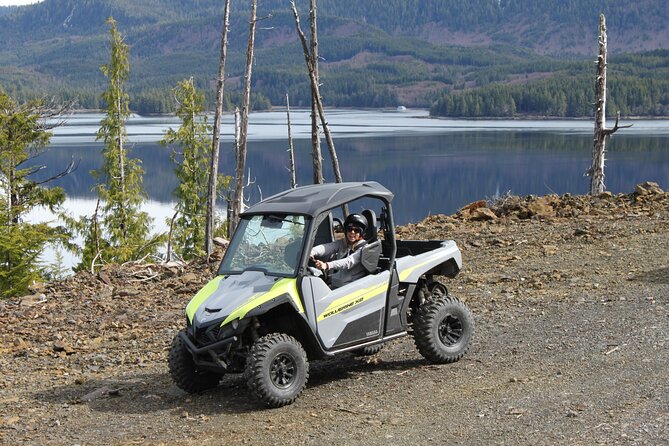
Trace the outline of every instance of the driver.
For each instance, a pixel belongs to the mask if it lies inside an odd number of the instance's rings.
[[[314,246],[310,253],[310,258],[315,261],[315,267],[323,271],[331,271],[330,276],[332,287],[337,288],[365,276],[367,272],[361,263],[361,252],[360,248],[366,244],[366,242],[363,237],[367,224],[366,218],[359,214],[349,214],[344,223],[345,236],[344,238],[320,245]],[[329,258],[335,253],[335,260],[326,262],[317,258]]]

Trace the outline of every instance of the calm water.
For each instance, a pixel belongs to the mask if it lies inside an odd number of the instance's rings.
[[[587,193],[589,183],[583,172],[590,166],[593,126],[591,121],[566,121],[442,120],[428,119],[426,111],[338,111],[329,111],[328,117],[334,137],[343,178],[347,181],[376,180],[395,192],[394,208],[397,223],[417,222],[429,214],[450,213],[475,200],[492,197],[509,191],[515,194]],[[631,192],[636,184],[645,181],[655,181],[665,189],[669,188],[669,121],[639,121],[628,129],[622,129],[609,140],[605,184],[611,192]],[[68,207],[74,211],[91,213],[94,206],[93,180],[89,172],[99,167],[101,144],[94,141],[101,114],[74,115],[66,125],[55,130],[49,151],[36,161],[49,167],[40,173],[44,176],[57,172],[72,158],[82,160],[78,170],[52,184],[64,187],[70,199]],[[247,194],[250,204],[289,187],[286,117],[285,111],[251,114],[247,166],[255,183]],[[172,191],[176,186],[168,150],[157,144],[168,127],[178,128],[179,122],[172,118],[134,117],[127,126],[131,144],[131,156],[142,159],[145,172],[144,185],[150,199],[147,207],[156,218],[157,228],[162,226],[162,218],[172,214]],[[291,115],[299,185],[309,184],[312,178],[309,116],[307,111],[293,111]],[[232,117],[227,115],[222,126],[223,138],[220,171],[228,175],[233,171],[232,134]],[[323,139],[324,168],[327,180],[333,181],[330,157]]]

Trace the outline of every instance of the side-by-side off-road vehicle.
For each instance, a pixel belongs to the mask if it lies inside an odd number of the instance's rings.
[[[292,403],[305,388],[309,375],[309,360],[322,359],[346,352],[362,355],[375,354],[389,340],[412,333],[418,351],[431,363],[448,363],[458,361],[468,351],[474,332],[474,320],[468,307],[461,301],[449,295],[446,288],[435,276],[454,277],[461,269],[461,253],[454,241],[396,240],[391,205],[393,194],[375,181],[304,186],[283,192],[261,201],[244,212],[214,278],[195,295],[185,309],[187,326],[174,337],[169,355],[169,370],[174,382],[183,390],[193,393],[216,387],[224,373],[244,373],[250,390],[269,406],[277,407]],[[341,222],[352,212],[362,214],[368,223],[363,235],[366,241],[360,255],[368,275],[338,288],[332,288],[321,271],[313,267],[309,254],[312,247],[342,237]]]

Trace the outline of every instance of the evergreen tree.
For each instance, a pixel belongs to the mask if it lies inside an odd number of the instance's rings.
[[[40,183],[28,177],[40,170],[40,167],[22,167],[31,159],[43,152],[50,139],[51,134],[45,120],[55,111],[45,105],[43,101],[32,101],[21,106],[0,90],[0,183],[2,190],[0,196],[0,296],[5,297],[26,293],[29,285],[34,281],[42,279],[45,273],[45,268],[38,259],[40,255],[49,243],[67,243],[68,235],[62,227],[51,227],[45,223],[33,224],[24,221],[25,216],[36,207],[46,207],[52,212],[58,212],[65,199],[65,194],[62,188],[47,189],[41,186],[45,181]]]
[[[128,158],[125,123],[129,116],[129,99],[124,87],[129,76],[128,47],[116,27],[116,23],[111,16],[106,22],[110,27],[111,54],[110,63],[101,66],[101,71],[109,80],[108,89],[101,95],[105,105],[106,114],[97,133],[97,140],[102,140],[105,144],[103,151],[103,166],[93,174],[99,182],[96,187],[101,207],[92,218],[86,219],[83,223],[86,227],[86,243],[80,267],[91,265],[98,256],[102,262],[115,262],[119,263],[142,258],[156,250],[156,240],[149,240],[151,217],[140,209],[147,198],[142,188],[143,172],[140,160]]]
[[[205,216],[207,205],[209,160],[212,148],[211,138],[207,135],[211,130],[204,112],[204,95],[197,90],[191,77],[190,79],[181,81],[173,91],[177,104],[177,114],[182,123],[178,130],[169,129],[160,144],[172,147],[171,159],[176,164],[175,171],[179,184],[173,193],[176,199],[178,216],[175,220],[172,237],[176,245],[176,250],[185,260],[204,254]]]

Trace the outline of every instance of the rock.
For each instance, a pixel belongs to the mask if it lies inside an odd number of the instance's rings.
[[[28,295],[20,298],[19,302],[20,306],[25,307],[29,307],[46,302],[47,300],[45,294],[41,293],[35,293],[37,294]]]
[[[495,220],[499,217],[490,209],[486,207],[480,207],[471,212],[470,219],[474,221],[488,221]]]
[[[68,355],[75,353],[75,350],[70,346],[63,341],[62,340],[58,340],[54,342],[53,347],[53,351],[59,353],[64,353]]]
[[[17,416],[6,416],[1,418],[0,419],[0,425],[5,426],[10,426],[10,427],[19,423],[21,419]]]
[[[97,389],[79,398],[79,402],[90,402],[100,398],[107,397],[111,395],[115,396],[120,394],[120,389],[114,389],[105,386]]]
[[[124,288],[126,289],[119,290],[117,294],[120,297],[131,297],[136,296],[141,294],[140,291],[134,288]]]
[[[548,256],[553,255],[555,255],[558,251],[558,247],[554,245],[543,245],[542,247],[544,255]]]
[[[461,213],[470,213],[474,210],[481,208],[486,207],[487,202],[484,200],[481,200],[474,202],[467,205],[462,208],[457,212]]]
[[[636,185],[635,189],[635,193],[642,196],[660,194],[665,192],[660,188],[658,184],[654,182],[645,182],[640,184]]]
[[[530,216],[535,216],[540,218],[544,218],[553,217],[556,215],[555,210],[551,205],[544,202],[538,200],[532,203],[531,203],[526,207],[529,212]]]
[[[101,269],[98,273],[98,278],[104,283],[108,285],[109,285],[113,282],[112,281],[109,275],[106,271],[102,270]]]
[[[34,294],[45,293],[47,288],[46,284],[45,284],[41,282],[33,282],[33,284],[32,284],[28,287],[29,291],[33,292]]]
[[[591,234],[588,230],[579,228],[577,228],[576,230],[575,228],[573,235],[576,236],[590,236]]]
[[[217,246],[225,248],[229,245],[229,241],[224,238],[220,237],[216,237],[213,239],[213,243]]]
[[[179,279],[185,284],[189,284],[195,282],[199,282],[199,279],[197,275],[191,272],[185,274]]]
[[[516,408],[510,407],[507,413],[508,415],[512,415],[518,417],[522,416],[522,415],[526,414],[527,410],[522,408]]]

